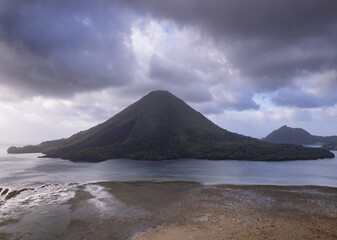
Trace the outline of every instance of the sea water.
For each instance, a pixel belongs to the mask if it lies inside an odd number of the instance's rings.
[[[34,187],[39,187],[46,184],[58,184],[81,183],[109,181],[188,181],[197,182],[205,184],[230,184],[247,185],[251,184],[264,185],[308,185],[337,187],[337,157],[331,159],[307,160],[285,161],[277,161],[273,162],[263,161],[248,161],[226,160],[218,161],[208,160],[186,159],[155,161],[120,159],[108,160],[103,162],[95,163],[77,163],[66,160],[50,158],[37,158],[42,154],[7,154],[3,148],[0,154],[0,188],[7,188],[16,189]],[[337,156],[337,151],[333,152]]]

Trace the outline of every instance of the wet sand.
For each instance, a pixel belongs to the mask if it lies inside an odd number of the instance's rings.
[[[156,183],[152,182],[110,182],[106,183],[98,183],[81,186],[76,192],[76,196],[60,206],[55,206],[55,214],[64,214],[58,217],[66,219],[61,226],[56,226],[57,231],[44,233],[45,235],[23,234],[16,223],[1,223],[5,228],[0,234],[0,239],[31,239],[35,236],[48,237],[48,239],[135,239],[139,240],[152,239],[273,239],[337,239],[337,188],[321,187],[241,186],[226,185],[206,186],[197,183],[179,182]],[[86,190],[89,186],[97,193],[96,199]],[[13,230],[6,232],[6,227]]]
[[[167,240],[172,239],[337,239],[337,208],[336,189],[321,188],[273,187],[245,186],[241,187],[229,186],[219,186],[215,188],[200,188],[194,193],[192,198],[184,207],[179,215],[181,220],[168,226],[159,226],[134,238],[138,240],[153,239],[159,240],[163,239]]]

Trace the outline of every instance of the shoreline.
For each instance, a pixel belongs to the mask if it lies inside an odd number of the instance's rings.
[[[33,239],[37,237],[52,239],[131,239],[135,240],[180,239],[291,239],[337,239],[337,187],[311,186],[246,185],[219,184],[213,185],[204,185],[196,182],[176,181],[163,182],[143,181],[135,182],[94,182],[77,185],[75,194],[65,202],[43,206],[38,205],[18,219],[11,219],[5,222],[0,222],[0,238],[5,239]],[[40,225],[33,225],[33,220]]]
[[[121,157],[111,158],[106,159],[97,161],[95,160],[82,160],[80,161],[76,160],[72,160],[69,158],[65,158],[57,156],[51,156],[41,152],[7,152],[8,148],[5,153],[9,155],[33,154],[44,154],[40,156],[37,156],[37,158],[46,158],[57,159],[66,160],[75,163],[100,163],[111,160],[123,160],[142,161],[159,162],[164,161],[168,161],[191,160],[214,161],[236,161],[259,162],[281,162],[304,161],[309,161],[333,159],[336,157],[335,153],[337,150],[328,150],[332,155],[333,156],[325,157],[309,158],[305,159],[301,158],[289,159],[274,159],[264,160],[240,158],[236,159],[229,158],[219,159],[194,158],[182,158],[154,159],[132,158],[125,158]],[[313,147],[304,147],[307,148],[312,148],[316,149]]]

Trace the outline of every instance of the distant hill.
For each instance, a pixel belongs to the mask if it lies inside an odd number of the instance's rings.
[[[68,159],[75,161],[99,161],[116,158],[143,159],[157,160],[185,158],[210,159],[267,160],[285,160],[331,158],[333,154],[324,149],[305,148],[300,146],[281,144],[272,144],[225,130],[214,124],[200,113],[196,111],[179,98],[166,91],[153,91],[105,122],[85,131],[77,133],[69,138],[45,142],[35,146],[13,147],[8,149],[8,153],[40,152],[44,153],[49,157]]]
[[[324,144],[333,142],[337,142],[337,136],[330,136],[326,137],[320,136],[316,136],[311,134],[305,130],[301,128],[292,128],[285,125],[280,128],[276,130],[275,130],[269,134],[264,138],[262,140],[272,143],[299,144],[297,145],[316,144]]]

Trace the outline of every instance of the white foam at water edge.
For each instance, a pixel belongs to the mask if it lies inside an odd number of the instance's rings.
[[[114,202],[116,203],[118,202],[111,194],[106,191],[104,187],[98,185],[88,184],[87,186],[86,184],[85,190],[93,196],[93,198],[88,200],[90,202],[89,203],[93,204],[96,208],[103,210],[107,208],[108,207],[108,203]]]
[[[2,220],[11,219],[15,219],[32,210],[37,207],[41,207],[54,204],[62,204],[75,197],[76,191],[78,184],[72,184],[46,184],[41,186],[37,188],[30,188],[21,192],[21,193],[14,197],[7,200],[6,201],[5,196],[1,196],[0,203],[0,216],[2,216]],[[11,188],[9,192],[13,191]]]
[[[88,184],[84,189],[94,197],[87,201],[96,208],[102,217],[108,217],[114,215],[121,217],[130,217],[128,216],[136,217],[148,215],[150,214],[148,211],[140,207],[131,205],[127,205],[119,200],[113,195],[108,192],[104,187],[94,184]]]

